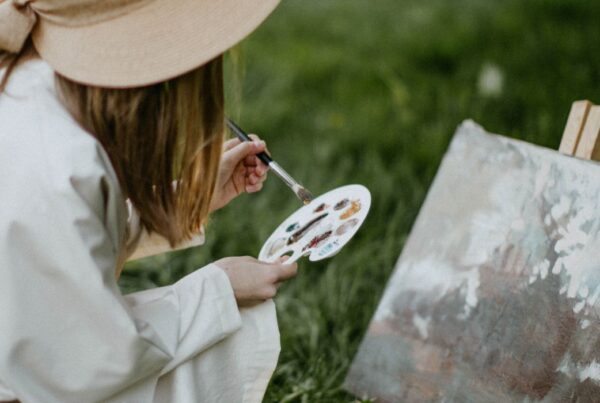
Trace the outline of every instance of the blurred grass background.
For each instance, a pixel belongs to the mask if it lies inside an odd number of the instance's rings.
[[[557,149],[572,100],[588,99],[600,104],[600,1],[562,0],[495,1],[473,0],[339,0],[315,1],[285,0],[268,21],[241,45],[243,72],[241,98],[229,95],[230,111],[243,127],[264,137],[277,160],[316,194],[350,183],[362,183],[372,191],[373,203],[368,221],[344,251],[331,260],[315,264],[302,261],[298,277],[282,287],[276,300],[282,339],[282,351],[277,369],[265,398],[265,402],[353,402],[340,387],[445,150],[459,122],[472,117],[489,131]],[[120,283],[125,292],[169,284],[195,269],[223,256],[257,255],[262,243],[283,219],[300,205],[280,181],[272,177],[259,195],[244,195],[213,216],[204,247],[130,263]],[[236,80],[229,73],[228,86]]]

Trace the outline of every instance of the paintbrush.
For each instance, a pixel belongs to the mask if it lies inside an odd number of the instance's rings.
[[[270,168],[278,177],[282,179],[284,183],[290,187],[296,195],[304,204],[308,204],[313,200],[313,196],[306,188],[301,185],[264,151],[256,155],[263,163],[270,167]],[[247,133],[231,120],[227,118],[226,123],[230,130],[234,132],[241,141],[252,141],[252,140],[247,134]]]

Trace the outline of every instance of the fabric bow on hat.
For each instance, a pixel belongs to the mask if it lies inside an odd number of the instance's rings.
[[[9,52],[16,53],[21,50],[37,21],[37,15],[30,6],[30,0],[0,0],[0,50],[5,50]]]

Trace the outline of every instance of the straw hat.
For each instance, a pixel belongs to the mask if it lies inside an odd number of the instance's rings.
[[[77,82],[106,87],[126,87],[139,86],[160,82],[184,73],[205,63],[234,45],[255,29],[275,8],[280,0],[4,0],[0,0],[0,49],[17,53],[30,35],[40,56],[61,74]]]

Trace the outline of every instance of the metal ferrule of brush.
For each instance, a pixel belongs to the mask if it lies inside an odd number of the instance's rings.
[[[298,184],[277,162],[273,161],[271,161],[269,165],[270,169],[284,181],[290,188],[294,189]]]

